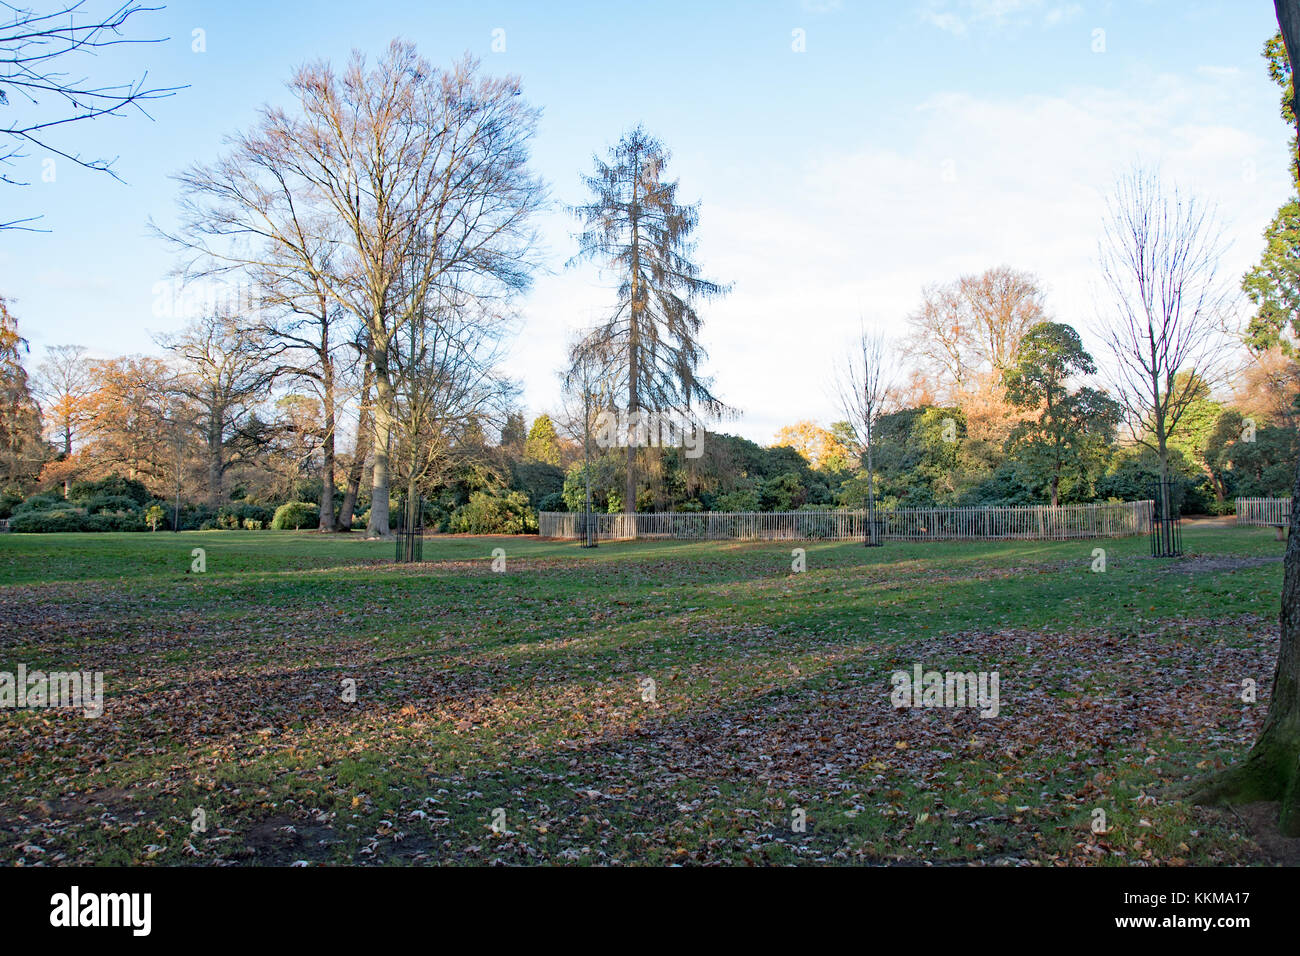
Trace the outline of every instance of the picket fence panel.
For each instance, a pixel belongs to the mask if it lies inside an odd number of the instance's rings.
[[[1290,523],[1291,498],[1261,498],[1236,498],[1236,524],[1243,525],[1280,526]]]
[[[1135,535],[1150,532],[1152,501],[1057,506],[998,506],[951,508],[904,508],[876,511],[880,537],[892,540],[990,540],[1013,539],[1057,540]],[[864,538],[868,520],[863,509],[780,512],[689,512],[593,514],[598,539],[757,540],[849,540]],[[546,512],[539,513],[539,537],[576,540],[581,532],[582,513]]]

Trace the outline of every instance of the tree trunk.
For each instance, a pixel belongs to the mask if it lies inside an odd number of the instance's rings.
[[[65,418],[64,422],[63,433],[64,459],[66,460],[70,458],[72,450],[71,425],[69,419]],[[63,485],[63,492],[66,500],[70,490],[70,479],[65,478]]]
[[[624,512],[630,514],[636,512],[636,459],[637,449],[632,435],[640,435],[639,421],[640,399],[637,385],[638,365],[638,357],[635,330],[630,337],[633,343],[630,348],[629,361],[629,383],[628,426],[631,433],[625,435],[627,443],[625,481]],[[636,321],[636,310],[634,306],[630,320],[634,330]]]
[[[1262,800],[1281,800],[1279,827],[1285,836],[1300,837],[1300,510],[1295,506],[1300,497],[1300,469],[1298,465],[1293,488],[1289,533],[1284,560],[1284,576],[1280,616],[1280,652],[1271,690],[1269,710],[1261,735],[1243,762],[1204,784],[1192,795],[1196,803],[1241,803]]]
[[[639,380],[639,338],[641,305],[639,219],[638,193],[637,188],[640,175],[640,160],[639,152],[635,158],[636,168],[633,176],[629,210],[630,225],[631,271],[629,314],[629,424],[640,434],[638,415],[640,411]],[[635,462],[636,449],[628,435],[625,482],[624,512],[629,515],[636,511],[636,485]],[[635,518],[629,522],[635,530]]]
[[[324,407],[324,433],[322,447],[323,458],[322,471],[322,487],[320,501],[318,530],[322,532],[334,532],[338,527],[334,509],[335,474],[335,406],[333,366],[328,356],[328,343],[326,339],[323,350],[325,354],[322,371],[322,387]]]
[[[340,508],[337,525],[339,531],[350,531],[365,465],[372,443],[371,400],[372,376],[367,358],[367,365],[364,373],[358,422],[353,459],[350,467],[345,495]]]
[[[335,455],[332,416],[327,416],[327,433],[324,440],[322,472],[322,486],[320,501],[318,530],[322,532],[334,532],[338,527],[334,507],[335,483],[334,479]]]
[[[1168,461],[1168,450],[1166,438],[1162,428],[1158,438],[1159,482],[1160,486],[1159,490],[1161,515],[1166,522],[1171,518],[1171,512],[1169,498],[1169,491],[1170,475]]]
[[[630,443],[627,449],[626,466],[624,512],[630,514],[636,511],[636,494],[635,461],[636,450]]]
[[[215,412],[209,421],[207,438],[208,452],[208,487],[210,507],[219,508],[223,503],[223,476],[224,472],[222,436],[220,423],[223,417]]]
[[[1281,805],[1278,827],[1284,836],[1300,837],[1300,510],[1295,506],[1300,498],[1300,462],[1293,483],[1289,532],[1284,560],[1284,575],[1280,614],[1280,649],[1270,697],[1269,711],[1261,734],[1244,761],[1201,786],[1192,796],[1196,803],[1237,803],[1258,800],[1279,800]],[[1275,0],[1275,7],[1294,74],[1300,51],[1300,0]],[[1297,147],[1300,151],[1300,123],[1297,124]]]
[[[367,535],[379,537],[390,537],[389,506],[390,473],[389,448],[392,425],[392,388],[386,366],[377,363],[375,371],[375,402],[372,410],[373,422],[373,455],[371,505]]]
[[[878,544],[875,514],[874,489],[874,473],[871,429],[869,424],[867,430],[867,443],[866,456],[868,487],[867,485],[868,525],[866,540],[866,545],[873,546]]]
[[[585,503],[583,520],[582,543],[583,547],[595,547],[597,537],[592,529],[591,458],[590,454],[591,430],[591,393],[586,373],[584,371],[583,392],[584,428],[583,450],[584,454],[584,469]]]
[[[71,452],[71,445],[70,432],[65,435],[65,460],[69,459]],[[65,477],[63,484],[63,492],[65,500],[68,496],[70,491],[70,478]]]

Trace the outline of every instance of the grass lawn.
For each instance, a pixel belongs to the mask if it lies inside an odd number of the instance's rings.
[[[394,566],[391,545],[303,533],[239,532],[113,535],[0,535],[0,670],[103,670],[106,711],[96,720],[65,710],[0,710],[0,864],[419,863],[936,863],[1272,863],[1282,844],[1262,832],[1267,817],[1190,807],[1176,798],[1181,783],[1242,755],[1263,721],[1276,653],[1282,546],[1269,529],[1188,526],[1180,561],[1149,559],[1146,538],[1061,543],[807,544],[807,572],[791,573],[791,543],[618,543],[592,550],[526,538],[429,538],[423,565]],[[999,672],[1000,713],[986,720],[973,708],[894,709],[890,674],[923,669]],[[206,549],[206,572],[188,573],[194,547]],[[1244,679],[1257,681],[1259,702],[1241,700]],[[1107,549],[1105,573],[1091,571],[1097,546]],[[490,553],[505,548],[506,570],[494,573]],[[1094,810],[1105,812],[1104,833],[1093,833]],[[356,702],[343,700],[346,680],[356,681]]]

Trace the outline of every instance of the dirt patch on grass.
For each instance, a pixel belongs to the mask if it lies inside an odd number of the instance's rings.
[[[243,836],[243,852],[260,865],[287,865],[297,861],[316,862],[332,861],[334,855],[330,847],[342,841],[339,834],[330,826],[307,825],[290,817],[281,815],[269,818],[251,827]]]
[[[1190,573],[1199,574],[1228,572],[1280,563],[1283,555],[1256,557],[1239,557],[1219,555],[1204,555],[1189,557],[1167,565],[1162,570],[1167,573]]]
[[[1261,801],[1237,806],[1221,811],[1223,815],[1232,819],[1226,822],[1236,822],[1244,825],[1261,850],[1261,858],[1258,862],[1276,866],[1300,866],[1300,837],[1287,837],[1280,833],[1278,826],[1280,806],[1278,802]]]

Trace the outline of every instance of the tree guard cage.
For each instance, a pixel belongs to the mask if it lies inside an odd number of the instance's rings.
[[[883,546],[886,527],[886,517],[881,513],[872,511],[864,523],[863,545],[869,547],[876,547]]]
[[[400,563],[421,562],[424,530],[423,519],[423,496],[416,496],[412,498],[402,498],[399,504],[395,533],[395,562]]]
[[[598,524],[595,514],[588,509],[583,512],[579,519],[578,537],[583,548],[598,548]]]
[[[1180,519],[1180,502],[1176,499],[1171,482],[1167,481],[1156,482],[1153,494],[1150,534],[1151,556],[1156,557],[1176,557],[1183,553],[1182,549]]]

